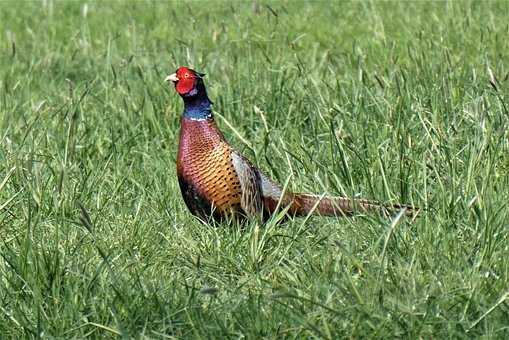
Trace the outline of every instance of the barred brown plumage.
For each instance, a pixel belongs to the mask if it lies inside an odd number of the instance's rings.
[[[176,72],[165,79],[174,83],[177,91],[184,101],[185,109],[182,117],[177,162],[177,172],[179,183],[184,200],[190,211],[204,221],[208,221],[210,217],[220,220],[229,217],[240,219],[251,217],[266,219],[276,212],[277,207],[287,208],[288,215],[301,216],[316,214],[326,216],[345,216],[360,212],[375,212],[386,215],[405,209],[405,214],[409,216],[417,216],[419,209],[411,206],[398,204],[386,204],[371,200],[341,197],[323,197],[315,194],[283,192],[282,187],[270,179],[238,152],[228,143],[215,123],[211,108],[212,103],[208,97],[203,80],[204,75],[182,66]]]

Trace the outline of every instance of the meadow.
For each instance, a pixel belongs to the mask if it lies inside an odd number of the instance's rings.
[[[36,2],[0,2],[0,338],[304,338],[509,338],[509,2],[482,1],[416,2],[316,2],[312,1],[248,2],[65,2],[47,0]],[[183,64],[204,72],[218,123],[228,140],[265,172],[294,191],[366,197],[388,202],[404,202],[427,209],[413,222],[405,218],[362,215],[339,219],[316,217],[291,219],[279,224],[279,215],[265,224],[204,226],[189,213],[181,199],[175,168],[181,99],[163,79]]]

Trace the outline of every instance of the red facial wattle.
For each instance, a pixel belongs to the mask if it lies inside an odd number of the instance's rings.
[[[184,95],[188,93],[194,88],[194,84],[195,82],[194,78],[188,78],[186,79],[180,79],[176,84],[176,90],[179,94]]]
[[[178,81],[176,84],[176,90],[179,94],[183,95],[187,94],[193,90],[195,86],[196,74],[191,70],[185,67],[182,67],[177,70],[176,75],[178,79]]]

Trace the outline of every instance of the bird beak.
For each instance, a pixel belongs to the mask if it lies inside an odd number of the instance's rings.
[[[165,82],[169,82],[170,81],[174,83],[178,82],[179,80],[176,74],[176,73],[169,75],[165,78]]]

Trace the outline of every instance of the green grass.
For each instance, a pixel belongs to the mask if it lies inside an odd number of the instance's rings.
[[[0,13],[0,337],[93,338],[113,337],[258,338],[509,338],[509,2],[343,2],[333,5],[317,2],[236,3],[92,2],[1,2]],[[238,149],[280,183],[289,180],[291,190],[363,196],[386,201],[412,203],[429,209],[414,223],[371,216],[341,219],[313,218],[291,220],[282,224],[205,227],[192,217],[183,204],[176,180],[175,165],[181,99],[162,80],[180,65],[191,65],[204,73],[220,127]]]

